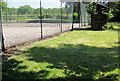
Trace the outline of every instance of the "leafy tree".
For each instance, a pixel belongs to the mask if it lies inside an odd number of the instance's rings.
[[[28,14],[33,14],[34,11],[33,8],[32,9],[29,5],[25,5],[18,8],[18,14],[23,14],[21,15]]]
[[[40,14],[40,8],[36,8],[38,9],[34,9],[34,14]]]
[[[8,14],[16,15],[18,11],[18,9],[16,8],[8,8]]]
[[[4,0],[0,0],[0,6],[2,6],[2,11],[4,14],[8,12],[6,12],[7,10],[7,3],[4,2]]]
[[[42,13],[44,17],[45,18],[49,18],[58,17],[60,13],[60,8],[50,8],[46,9],[42,8]]]
[[[119,20],[120,14],[120,2],[114,2],[113,5],[114,3],[114,8],[113,6],[110,12],[110,17],[111,15],[110,19],[111,21],[120,22],[120,18]]]

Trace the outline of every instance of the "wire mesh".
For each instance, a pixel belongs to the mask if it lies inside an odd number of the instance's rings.
[[[48,36],[53,36],[57,34],[59,34],[65,31],[68,31],[72,29],[72,25],[73,19],[72,20],[73,10],[73,3],[71,2],[65,2],[63,3],[59,0],[54,0],[50,1],[46,0],[35,1],[27,0],[28,1],[22,0],[15,1],[13,0],[6,0],[5,2],[7,3],[7,7],[8,8],[4,9],[4,13],[2,14],[3,18],[3,28],[5,40],[5,47],[9,47],[22,43],[32,40],[37,40],[43,38],[50,37]]]
[[[86,26],[88,26],[90,23],[90,19],[91,19],[90,15],[87,11],[86,8],[86,4],[81,2],[80,5],[80,25],[81,27]]]
[[[50,1],[46,0],[41,0],[42,8],[41,6],[42,11],[42,15],[41,19],[42,17],[42,22],[43,34],[43,38],[44,38],[58,34],[61,32],[61,25],[60,18],[61,14],[60,10],[61,12],[60,3],[62,3],[58,0],[54,0]]]
[[[28,0],[27,1],[23,0],[16,0],[18,1],[12,0],[6,0],[5,2],[7,6],[2,15],[3,17],[3,32],[5,39],[5,48],[20,44],[26,42],[30,41],[31,40],[37,40],[51,36],[53,36],[61,33],[65,31],[68,31],[72,29],[72,25],[73,19],[72,20],[73,10],[73,3],[71,2],[65,2],[63,3],[59,0],[54,0],[50,1],[46,0],[42,0],[38,1],[39,0],[34,1]]]
[[[62,31],[64,32],[72,29],[73,18],[72,20],[73,16],[73,2],[65,2],[61,3],[62,5],[62,19],[61,17],[62,21]]]
[[[33,1],[29,0],[16,0],[18,1],[12,0],[6,0],[5,2],[7,3],[7,7],[8,8],[4,9],[4,13],[2,14],[3,18],[3,32],[5,39],[5,47],[9,47],[22,43],[32,40],[37,40],[48,37],[53,36],[54,36],[61,33],[67,31],[71,31],[69,30],[73,29],[73,12],[74,2],[68,2],[57,0],[47,1],[49,0],[37,0]],[[80,26],[88,26],[90,22],[90,16],[87,11],[86,9],[86,5],[84,3],[80,3]],[[78,26],[77,24],[76,26]]]
[[[4,14],[3,15],[3,28],[5,40],[5,47],[9,47],[22,43],[33,40],[37,40],[40,39],[41,35],[40,20],[40,13],[39,15],[40,11],[39,12],[40,8],[40,1],[34,2],[33,2],[30,0],[24,1],[26,0],[20,0],[16,1],[12,0],[8,0],[7,2],[6,0],[7,5],[7,9],[6,9]]]

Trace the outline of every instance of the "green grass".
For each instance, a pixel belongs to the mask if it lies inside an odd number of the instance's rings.
[[[111,25],[115,26],[113,27],[119,26],[120,28],[120,23],[118,22],[109,22],[106,24]]]
[[[110,30],[104,31],[98,31],[80,30],[75,30],[73,31],[65,34],[61,36],[50,39],[36,44],[30,47],[23,50],[21,50],[25,52],[23,54],[17,55],[12,56],[8,61],[3,62],[3,78],[5,79],[9,79],[13,78],[20,79],[22,78],[27,79],[36,79],[49,80],[54,81],[52,80],[60,81],[64,81],[62,80],[69,81],[76,81],[74,80],[80,81],[80,79],[85,79],[98,80],[102,81],[102,79],[112,79],[107,81],[118,81],[118,70],[117,66],[118,62],[118,32],[116,31],[108,31]]]
[[[118,22],[108,22],[107,25],[109,26],[113,26],[113,30],[117,30],[120,31],[120,23]]]

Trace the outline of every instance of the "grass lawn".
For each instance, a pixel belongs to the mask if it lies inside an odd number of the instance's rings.
[[[118,67],[117,69],[118,63],[118,31],[114,30],[99,31],[81,30],[75,30],[73,31],[65,34],[51,39],[36,43],[31,46],[26,47],[23,49],[19,49],[19,51],[23,51],[24,52],[19,55],[14,55],[8,60],[3,62],[3,79],[36,79],[49,80],[54,81],[52,80],[60,81],[64,81],[62,80],[69,81],[80,81],[80,79],[84,79],[82,80],[85,81],[85,79],[90,79],[86,81],[94,80],[98,80],[102,81],[104,79],[111,79],[106,81],[118,81]]]

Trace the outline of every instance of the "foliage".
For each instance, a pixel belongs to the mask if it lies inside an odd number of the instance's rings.
[[[106,30],[116,31],[120,31],[120,27],[119,29],[120,26],[120,23],[116,22],[117,23],[113,22],[115,23],[111,22],[108,22],[103,28]]]
[[[8,15],[17,15],[18,11],[18,9],[16,8],[8,8]]]
[[[36,8],[38,9],[34,9],[34,14],[40,14],[40,8]]]
[[[115,2],[114,5],[115,6],[111,9],[110,13],[111,15],[112,13],[111,18],[110,20],[113,21],[120,22],[120,18],[119,20],[120,14],[120,2]]]
[[[33,7],[32,9],[29,5],[25,5],[18,8],[18,14],[23,14],[21,15],[26,14],[32,14],[33,12]]]
[[[1,13],[6,14],[7,7],[7,3],[4,2],[4,0],[0,0],[0,7],[2,4],[2,8],[3,12]]]

